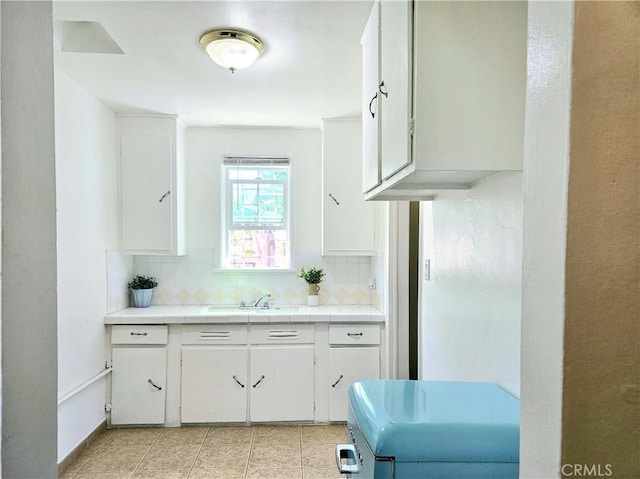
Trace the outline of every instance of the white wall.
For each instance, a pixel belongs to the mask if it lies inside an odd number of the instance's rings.
[[[2,464],[2,395],[2,371],[1,360],[0,362],[0,464]],[[2,141],[2,106],[0,101],[0,183],[1,185],[2,173],[2,147],[1,149]],[[0,359],[2,356],[2,281],[0,281]],[[2,241],[0,241],[0,278],[2,275]],[[0,8],[0,53],[1,49],[2,15],[1,16],[2,8]],[[0,225],[2,220],[2,196],[0,192]],[[2,74],[2,65],[0,61],[0,93],[2,90],[2,86],[1,82]]]
[[[291,190],[293,237],[296,246],[294,262],[298,264],[310,263],[319,259],[321,239],[319,222],[321,190],[321,131],[312,129],[244,128],[189,128],[187,132],[186,167],[187,211],[187,240],[189,248],[194,249],[216,247],[215,258],[219,255],[220,232],[218,219],[220,211],[220,168],[223,155],[250,155],[261,156],[270,155],[289,156],[291,160],[292,186]]]
[[[372,269],[373,277],[376,281],[373,305],[382,311],[386,311],[388,300],[386,296],[388,292],[387,283],[388,266],[389,214],[389,202],[381,202],[379,201],[374,203],[375,225],[375,246],[376,256],[372,258]]]
[[[518,173],[503,173],[485,179],[469,190],[442,193],[431,203],[422,203],[421,214],[423,257],[432,260],[430,281],[421,280],[421,319],[420,326],[421,342],[420,373],[422,379],[498,382],[517,394],[520,380],[520,344],[522,253],[522,175]]]
[[[117,222],[116,119],[114,113],[89,94],[60,71],[55,72],[55,86],[57,217],[58,266],[58,397],[64,395],[103,370],[106,358],[104,317],[107,295],[106,250],[117,248]],[[62,459],[105,419],[104,407],[107,378],[100,380],[60,406],[58,412],[58,461]]]
[[[528,2],[528,67],[524,162],[524,268],[522,310],[522,381],[520,474],[522,478],[560,478],[561,445],[564,317],[565,313],[565,280],[570,109],[572,73],[573,1],[561,2]]]
[[[57,388],[56,299],[56,247],[54,149],[54,115],[52,21],[51,1],[35,2],[0,2],[2,21],[1,64],[2,144],[2,421],[2,476],[6,478],[42,478],[56,477],[56,393]]]
[[[135,273],[156,275],[160,285],[154,292],[152,304],[238,304],[240,300],[253,300],[265,293],[271,293],[276,304],[300,304],[306,302],[307,288],[305,282],[296,276],[300,267],[322,267],[327,274],[321,286],[320,295],[323,304],[372,304],[375,292],[368,289],[368,279],[371,275],[371,257],[321,257],[321,150],[321,129],[261,128],[250,128],[187,128],[186,144],[187,256],[168,258],[153,256],[137,256],[135,260]],[[291,159],[291,180],[293,267],[297,271],[283,272],[227,272],[213,271],[219,266],[220,246],[220,184],[221,162],[224,155],[287,156]]]

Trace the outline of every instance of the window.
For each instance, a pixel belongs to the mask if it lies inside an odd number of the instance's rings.
[[[223,172],[222,203],[223,207],[222,236],[222,264],[224,268],[256,268],[285,269],[290,267],[290,216],[289,183],[290,177],[289,160],[285,158],[248,158],[226,157],[223,162]]]

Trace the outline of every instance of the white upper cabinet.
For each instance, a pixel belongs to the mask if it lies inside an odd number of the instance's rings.
[[[411,4],[405,1],[387,0],[380,3],[380,80],[378,88],[381,127],[380,131],[381,179],[385,181],[411,163],[411,156],[409,150],[410,139],[409,122],[411,115],[410,105],[411,101],[410,79],[411,75]]]
[[[372,205],[364,201],[360,187],[362,175],[362,134],[361,121],[356,119],[323,120],[323,202],[322,255],[374,255],[374,210]]]
[[[378,173],[381,183],[371,189],[374,183],[365,181],[365,198],[378,200],[429,199],[443,190],[468,188],[483,177],[502,171],[522,170],[526,73],[526,38],[527,16],[526,2],[434,2],[381,0],[373,9],[379,8],[379,85],[376,101],[376,113],[379,117],[379,140],[371,134],[363,135],[363,142],[373,142],[371,147],[364,146],[364,152],[378,145]],[[372,29],[368,24],[363,39],[363,72],[376,71],[369,63],[376,60],[364,41]],[[363,93],[363,118],[368,113],[369,101]],[[365,159],[365,169],[374,163],[372,159]]]
[[[150,254],[179,255],[185,253],[184,234],[184,176],[183,172],[184,158],[183,146],[184,142],[184,131],[175,117],[120,115],[118,119],[120,166],[120,185],[121,251],[125,253],[138,254]]]
[[[378,186],[381,182],[378,150],[379,136],[379,102],[378,98],[379,74],[379,3],[374,3],[361,40],[363,60],[362,85],[362,101],[363,105],[362,114],[362,162],[363,166],[362,177],[362,188],[365,193]]]

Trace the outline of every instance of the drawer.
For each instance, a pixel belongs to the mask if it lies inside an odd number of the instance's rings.
[[[164,325],[113,325],[111,333],[111,344],[167,344],[168,332],[168,327]]]
[[[247,344],[247,326],[241,325],[185,325],[182,327],[181,342],[183,345],[188,344],[196,345],[213,344],[227,344],[232,345]]]
[[[303,325],[297,324],[285,325],[252,325],[250,329],[249,336],[250,344],[267,344],[314,343],[314,325]]]
[[[375,345],[380,344],[380,328],[378,325],[366,324],[331,324],[329,328],[329,343],[333,345],[354,345],[358,344]]]

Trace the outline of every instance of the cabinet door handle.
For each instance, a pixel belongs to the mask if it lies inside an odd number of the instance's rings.
[[[232,376],[234,380],[240,387],[245,388],[245,385],[238,380],[236,376],[237,375],[234,375]]]
[[[375,119],[375,113],[372,109],[372,105],[375,99],[376,101],[378,93],[377,91],[374,96],[372,98],[369,104],[369,111],[373,119],[374,117]]]
[[[339,205],[340,204],[338,200],[334,197],[332,193],[329,193],[328,196],[337,204],[335,205]]]
[[[164,194],[162,196],[159,200],[160,203],[171,193],[170,190],[168,191]]]
[[[141,333],[135,332],[131,332],[130,335],[133,336],[146,336],[149,334],[146,332]]]
[[[253,383],[252,387],[255,388],[262,382],[265,377],[264,375],[261,375],[260,379],[254,384]]]
[[[359,337],[363,336],[363,334],[362,332],[359,332],[355,333],[348,333],[346,334],[350,337]]]
[[[381,94],[385,96],[385,98],[388,97],[388,93],[385,86],[384,81],[382,81],[379,86],[378,89]]]
[[[340,382],[343,378],[343,377],[342,373],[337,380],[330,386],[333,388],[335,388]]]
[[[163,388],[153,383],[152,379],[148,379],[148,383],[159,391]]]

